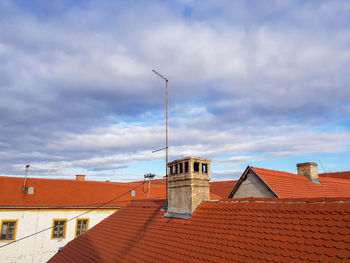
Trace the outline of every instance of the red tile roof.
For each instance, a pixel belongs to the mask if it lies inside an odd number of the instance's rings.
[[[254,171],[270,188],[274,192],[281,198],[295,198],[302,197],[306,198],[321,197],[350,197],[350,180],[346,180],[332,177],[319,177],[320,184],[315,184],[309,179],[302,175],[291,173],[279,171],[253,167],[252,168]]]
[[[289,200],[277,199],[239,199],[223,202],[203,202],[189,220],[163,218],[165,211],[162,211],[163,201],[140,201],[132,202],[68,244],[48,262],[54,263],[85,262],[232,262],[350,262],[350,199],[293,199]]]
[[[34,195],[22,193],[24,178],[8,177],[0,177],[0,207],[10,207],[17,206],[24,207],[95,207],[115,198],[120,197],[116,200],[106,205],[108,207],[123,206],[127,201],[142,199],[147,199],[147,184],[142,185],[142,182],[132,183],[99,182],[93,181],[82,181],[54,179],[49,179],[27,178],[27,187],[34,187]],[[160,184],[152,184],[151,189],[151,199],[164,199],[165,193],[165,187]],[[131,197],[130,190],[135,189],[135,197]]]
[[[148,182],[143,185],[143,181],[127,183],[84,181],[53,179],[27,178],[27,187],[34,186],[34,195],[24,194],[22,190],[24,178],[14,177],[0,177],[0,207],[68,207],[95,207],[115,198],[119,197],[118,199],[104,206],[107,207],[123,206],[129,201],[134,200],[147,199]],[[236,181],[226,181],[224,182],[215,182],[211,183],[212,187],[212,199],[220,200],[227,198]],[[157,179],[151,181],[151,199],[165,199],[165,179]],[[130,190],[135,189],[135,197],[131,197]]]
[[[321,177],[329,177],[333,178],[348,179],[350,180],[350,171],[346,171],[342,172],[337,172],[321,173],[318,175]]]
[[[213,200],[218,200],[227,199],[232,190],[236,184],[237,182],[237,180],[232,180],[234,181],[229,181],[211,182],[210,185],[210,199]]]

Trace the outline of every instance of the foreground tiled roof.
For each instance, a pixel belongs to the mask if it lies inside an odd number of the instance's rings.
[[[300,197],[304,198],[323,197],[350,197],[350,180],[346,180],[332,177],[319,177],[320,184],[315,184],[309,179],[302,175],[291,173],[279,171],[260,168],[252,167],[254,171],[269,187],[278,197],[283,198],[296,198]]]
[[[94,181],[83,181],[52,179],[47,179],[29,178],[27,181],[27,187],[34,187],[34,195],[22,193],[24,178],[8,177],[0,177],[0,207],[63,207],[95,207],[115,198],[116,200],[104,206],[108,207],[123,206],[127,202],[132,200],[147,199],[147,184],[143,185],[142,182],[132,183],[98,182]],[[164,199],[165,193],[165,187],[160,184],[154,184],[151,189],[151,198],[156,199]],[[135,197],[131,196],[130,190],[135,189]]]
[[[164,202],[157,201],[149,202],[135,201],[118,211],[87,232],[69,243],[48,262],[54,263],[73,262],[222,262],[350,262],[350,199],[285,200],[281,199],[238,199],[221,202],[203,202],[189,220],[162,218],[165,212],[161,210]]]

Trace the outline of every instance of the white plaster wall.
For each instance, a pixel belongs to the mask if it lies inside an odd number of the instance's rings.
[[[15,262],[34,263],[45,262],[57,252],[59,247],[63,247],[67,243],[75,238],[76,219],[67,222],[66,236],[62,239],[52,239],[51,236],[52,230],[47,230],[41,233],[28,238],[9,245],[0,249],[0,262],[3,263]],[[26,210],[17,211],[11,210],[0,210],[0,221],[6,219],[11,219],[18,220],[17,225],[17,229],[16,240],[44,229],[52,226],[53,222],[53,219],[69,219],[90,210],[73,210],[63,209],[59,210],[37,209],[28,209]],[[95,210],[79,217],[80,218],[89,218],[89,229],[116,211],[111,209],[101,209],[99,210]],[[1,240],[0,242],[0,246],[10,242]]]

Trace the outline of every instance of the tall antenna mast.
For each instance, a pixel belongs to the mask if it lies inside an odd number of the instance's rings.
[[[28,163],[26,166],[25,178],[24,183],[22,190],[24,193],[26,188],[26,184],[28,173],[28,171],[30,166]]]
[[[168,79],[153,69],[152,71],[160,77],[166,81],[166,102],[166,148],[165,146],[166,152],[166,168],[165,170],[166,172],[165,176],[166,180],[166,202],[168,202],[168,180],[167,182],[168,176]],[[159,149],[152,152],[156,152],[165,149],[163,148]]]

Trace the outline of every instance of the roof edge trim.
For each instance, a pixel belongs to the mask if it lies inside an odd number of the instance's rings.
[[[247,166],[247,167],[241,176],[238,181],[235,185],[233,189],[230,194],[229,193],[228,199],[232,199],[233,197],[233,196],[241,184],[244,178],[247,174],[247,170],[248,172],[250,168],[250,166]]]

